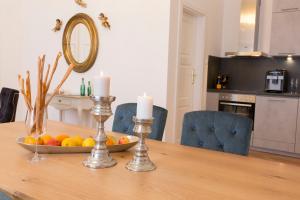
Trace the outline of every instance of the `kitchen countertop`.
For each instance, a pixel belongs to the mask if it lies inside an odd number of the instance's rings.
[[[293,94],[291,93],[270,93],[263,91],[254,91],[238,90],[223,89],[219,90],[215,89],[207,89],[207,92],[224,93],[242,94],[258,95],[261,96],[269,96],[286,97],[293,97],[297,98],[300,97],[300,93]]]

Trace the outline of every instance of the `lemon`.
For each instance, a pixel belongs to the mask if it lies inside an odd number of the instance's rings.
[[[31,137],[32,136],[27,136],[24,141],[25,144],[31,144],[29,145],[34,144],[35,144],[36,141],[35,138]]]
[[[88,138],[84,140],[82,144],[83,147],[94,147],[96,143],[94,139],[92,138]]]
[[[72,138],[67,138],[63,140],[61,146],[66,147],[71,147],[78,146],[77,143],[77,141]]]
[[[66,134],[62,134],[58,135],[54,138],[61,143],[62,143],[63,140],[67,138],[68,138],[70,137]]]
[[[35,138],[31,136],[27,136],[24,141],[25,144],[34,145],[36,144],[36,139]],[[40,138],[39,137],[37,141],[38,145],[42,145],[43,143],[42,139]]]
[[[82,144],[84,140],[81,136],[72,136],[74,137],[70,137],[75,141],[76,141],[77,145],[75,146],[82,146]]]

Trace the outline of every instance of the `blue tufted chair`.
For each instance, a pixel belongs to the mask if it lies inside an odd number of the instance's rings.
[[[183,127],[182,132],[181,144],[190,146],[199,147],[220,151],[243,155],[248,155],[249,148],[252,129],[252,120],[246,117],[241,116],[234,114],[224,112],[206,111],[196,111],[194,112],[186,113],[184,117]]]
[[[127,103],[125,104],[119,105],[116,110],[114,118],[113,126],[112,130],[118,132],[125,133],[131,135],[133,135],[133,128],[134,124],[132,120],[133,116],[137,115],[136,114],[136,110],[137,104],[135,103]],[[161,141],[163,136],[165,126],[166,122],[167,116],[168,111],[165,109],[157,106],[153,106],[153,113],[154,121],[152,127],[152,132],[149,136],[149,138]]]
[[[12,200],[11,196],[10,198],[6,193],[0,191],[0,200]]]
[[[0,95],[0,123],[12,122],[15,121],[15,118],[18,100],[19,96],[19,92],[16,90],[8,88],[2,88]]]

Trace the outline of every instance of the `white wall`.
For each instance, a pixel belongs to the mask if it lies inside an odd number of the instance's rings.
[[[167,76],[168,64],[168,49],[170,0],[153,0],[149,1],[133,0],[106,0],[88,1],[88,8],[84,9],[80,7],[72,1],[50,0],[46,0],[42,1],[38,0],[12,0],[4,2],[15,2],[4,8],[8,11],[5,17],[7,19],[18,19],[17,15],[11,11],[21,5],[19,15],[22,20],[21,23],[16,23],[14,29],[8,20],[9,29],[3,29],[8,45],[12,42],[18,44],[18,48],[13,47],[11,50],[1,48],[1,52],[6,51],[5,56],[10,56],[0,66],[1,72],[5,69],[5,76],[2,72],[1,80],[3,84],[7,86],[16,87],[17,83],[17,73],[20,72],[24,73],[28,68],[35,75],[37,57],[42,53],[47,54],[46,61],[52,63],[58,51],[62,51],[61,40],[63,31],[56,33],[51,31],[56,18],[61,18],[66,25],[67,20],[77,13],[82,12],[86,13],[92,17],[97,25],[100,39],[99,54],[93,68],[86,73],[80,74],[73,72],[63,87],[64,89],[73,93],[79,93],[80,80],[83,76],[86,80],[90,80],[102,70],[112,77],[111,94],[116,96],[117,100],[113,106],[127,102],[135,102],[138,95],[142,94],[144,91],[154,97],[155,104],[165,107],[166,105]],[[100,12],[104,12],[109,17],[112,27],[111,31],[104,29],[97,18]],[[56,74],[56,78],[52,86],[55,86],[64,74],[66,67],[66,63],[63,59]],[[18,120],[23,119],[25,114],[24,107],[20,106],[17,115]],[[22,38],[15,39],[11,37],[16,28],[21,34]],[[50,110],[50,119],[58,119],[58,114],[55,110]],[[71,115],[65,119],[68,121],[74,121],[74,119]]]
[[[118,1],[114,0],[102,0],[88,1],[88,8],[84,9],[78,6],[72,1],[50,0],[9,0],[9,5],[1,6],[4,10],[11,11],[4,14],[6,18],[16,22],[15,26],[3,30],[8,44],[12,42],[16,44],[12,50],[6,51],[0,46],[1,55],[4,51],[4,57],[13,57],[12,62],[9,58],[0,63],[1,82],[4,86],[17,87],[17,72],[25,73],[26,69],[36,72],[36,64],[37,58],[42,52],[47,55],[47,62],[52,62],[57,52],[61,50],[61,43],[62,31],[54,34],[51,30],[56,18],[61,18],[65,24],[70,17],[79,12],[88,13],[96,22],[100,38],[99,54],[94,67],[85,74],[73,73],[63,88],[73,93],[78,93],[81,77],[89,80],[102,69],[107,74],[112,76],[111,94],[118,97],[113,106],[126,102],[135,102],[137,96],[145,91],[154,97],[156,104],[168,108],[169,116],[167,124],[166,139],[172,141],[173,134],[172,126],[175,122],[173,117],[175,104],[176,88],[175,84],[177,59],[177,48],[179,43],[177,31],[179,30],[178,24],[181,20],[180,16],[184,4],[205,16],[205,55],[202,84],[205,91],[208,59],[208,55],[221,56],[222,46],[223,0],[153,0],[149,1],[133,0]],[[106,13],[110,20],[112,27],[111,31],[104,29],[96,18],[100,12]],[[56,84],[61,78],[67,65],[63,60],[56,76]],[[17,115],[17,120],[22,120],[25,114],[25,110],[21,99]],[[67,122],[75,121],[74,116],[75,112],[69,112],[65,118]],[[50,109],[50,119],[58,119],[58,112]],[[203,92],[200,107],[205,108],[205,92]],[[9,36],[15,34],[19,37],[13,38]],[[5,23],[11,26],[10,21]]]
[[[19,1],[15,0],[16,1],[5,1],[1,2],[0,11],[0,25],[1,29],[0,34],[0,87],[6,86],[6,80],[10,78],[16,80],[8,86],[15,88],[17,87],[17,76],[8,78],[8,75],[13,74],[17,71],[20,66],[21,62],[21,56],[20,45],[21,41],[20,26],[21,17],[20,16],[21,6],[19,5]]]
[[[204,79],[203,79],[201,84],[202,88],[201,101],[201,108],[205,108],[206,100],[207,77],[207,73],[208,55],[221,56],[222,48],[222,36],[223,0],[209,0],[211,1],[203,0],[171,0],[170,23],[170,33],[169,56],[169,70],[167,98],[167,107],[169,112],[166,130],[166,140],[175,142],[174,130],[176,121],[175,119],[176,95],[176,70],[178,62],[178,58],[179,34],[180,26],[177,26],[180,24],[183,7],[187,7],[192,9],[196,12],[200,14],[205,17],[205,54],[203,64],[204,64],[204,68],[201,75],[197,76],[200,77],[203,75]]]

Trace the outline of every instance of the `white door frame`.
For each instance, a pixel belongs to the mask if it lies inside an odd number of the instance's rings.
[[[182,23],[183,13],[186,12],[195,16],[197,16],[197,30],[198,34],[196,44],[197,42],[196,53],[198,55],[196,62],[196,72],[197,76],[195,84],[195,91],[198,90],[198,93],[194,91],[194,99],[193,110],[201,110],[201,104],[205,84],[204,85],[205,76],[204,78],[205,70],[205,37],[206,29],[205,31],[206,20],[205,15],[198,11],[193,8],[182,1],[180,1],[179,5],[177,23],[177,34],[176,57],[171,59],[176,59],[176,65],[169,66],[169,75],[168,80],[174,80],[174,86],[169,88],[173,89],[173,95],[168,97],[168,102],[172,101],[171,107],[169,107],[170,111],[170,122],[167,127],[168,134],[173,134],[168,136],[167,141],[175,143],[176,141],[176,136],[175,132],[176,128],[177,104],[177,94],[178,72],[178,67],[180,63],[180,47],[181,49],[180,43],[182,35],[181,31]]]

